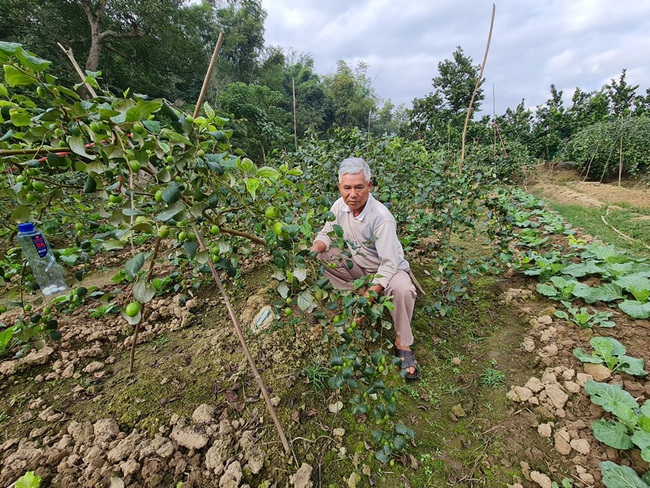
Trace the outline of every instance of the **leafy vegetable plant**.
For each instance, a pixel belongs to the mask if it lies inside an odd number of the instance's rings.
[[[641,477],[631,468],[627,466],[622,466],[610,461],[605,461],[600,463],[600,467],[603,477],[603,483],[606,488],[646,488],[650,487],[650,472],[647,472]]]
[[[17,488],[39,488],[41,485],[41,477],[37,476],[33,471],[29,471],[19,478],[14,485]]]
[[[575,348],[572,354],[583,363],[604,364],[612,371],[621,371],[634,376],[644,376],[647,374],[644,370],[644,359],[627,356],[625,347],[618,340],[608,337],[594,337],[589,341],[594,350],[594,354],[588,355],[583,348]]]
[[[621,287],[633,295],[636,300],[625,300],[619,304],[619,308],[632,317],[638,319],[645,319],[650,318],[650,271],[640,272],[618,278],[614,283]]]
[[[624,450],[638,447],[641,451],[641,456],[645,461],[650,462],[650,400],[639,406],[634,398],[619,385],[612,385],[591,380],[585,384],[585,390],[591,396],[591,401],[613,415],[617,420],[600,419],[592,423],[595,438],[611,447]]]
[[[568,313],[561,310],[556,311],[554,315],[556,316],[570,321],[582,328],[592,328],[595,326],[606,328],[610,328],[615,327],[616,323],[608,319],[612,316],[612,312],[607,312],[594,310],[594,314],[590,314],[587,307],[581,307],[580,309],[573,307],[571,303],[563,300],[562,303],[567,309]]]

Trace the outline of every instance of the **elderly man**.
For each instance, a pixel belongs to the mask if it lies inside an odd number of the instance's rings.
[[[419,377],[419,369],[411,348],[413,337],[411,327],[416,291],[409,275],[409,264],[404,257],[404,252],[396,232],[396,222],[389,210],[370,193],[372,188],[370,167],[362,158],[349,158],[341,161],[338,173],[339,181],[338,185],[341,196],[330,208],[336,219],[327,223],[317,236],[310,250],[317,252],[320,260],[330,265],[325,267],[325,275],[336,288],[343,289],[352,289],[354,280],[370,274],[375,276],[369,289],[380,295],[393,296],[394,309],[391,313],[396,331],[395,346],[407,379],[414,380]],[[335,224],[343,229],[343,237],[352,256],[353,265],[351,269],[342,264],[340,250],[331,247],[332,241],[329,235]],[[367,293],[368,300],[372,300],[373,294]]]

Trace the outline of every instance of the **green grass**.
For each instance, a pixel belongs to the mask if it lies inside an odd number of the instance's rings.
[[[576,227],[608,244],[612,244],[627,251],[633,255],[650,258],[650,209],[635,208],[624,204],[617,205],[617,209],[610,208],[608,213],[604,208],[576,206],[547,201],[547,205],[552,209],[562,215],[565,219]],[[603,216],[608,223],[619,231],[632,239],[626,239],[601,220]]]

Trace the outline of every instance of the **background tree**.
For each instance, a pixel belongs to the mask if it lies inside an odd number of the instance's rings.
[[[258,82],[260,77],[259,62],[264,50],[264,22],[267,15],[261,5],[261,0],[228,0],[227,4],[216,9],[214,21],[225,34],[217,71],[219,75],[219,85],[223,87],[233,81],[239,81],[248,84]]]
[[[421,99],[414,99],[413,107],[409,112],[409,125],[407,130],[412,137],[424,137],[430,144],[441,145],[450,144],[455,147],[460,145],[465,118],[480,70],[480,65],[473,65],[471,57],[464,54],[462,48],[458,46],[451,60],[447,59],[438,64],[438,76],[433,78],[434,92]],[[480,112],[481,102],[484,98],[481,80],[475,99],[473,107],[474,114]]]
[[[634,109],[634,104],[636,97],[636,91],[639,87],[639,85],[629,85],[626,80],[626,70],[623,69],[618,81],[618,82],[614,79],[611,80],[610,84],[605,85],[605,91],[610,101],[610,113],[617,118],[630,116]]]
[[[551,96],[544,105],[537,106],[533,130],[531,148],[532,153],[537,157],[548,161],[554,158],[561,146],[563,142],[568,140],[572,134],[572,123],[570,114],[568,114],[563,101],[563,91],[558,90],[554,84],[551,85]]]
[[[232,139],[234,143],[243,149],[250,158],[259,161],[265,161],[267,153],[274,148],[283,147],[290,138],[290,133],[285,130],[289,125],[289,114],[281,107],[284,100],[284,95],[261,85],[247,85],[241,82],[235,82],[228,85],[219,98],[219,107],[229,115],[234,132]]]
[[[377,98],[376,94],[372,86],[372,82],[367,75],[368,65],[362,62],[358,63],[356,69],[352,70],[345,61],[339,59],[335,75],[326,76],[323,81],[334,110],[334,123],[341,128],[361,128],[367,130],[370,113],[376,110]]]
[[[236,78],[242,76],[250,77],[253,71],[252,64],[263,44],[263,21],[265,14],[257,0],[246,0],[225,3],[205,0],[199,3],[182,0],[141,0],[137,2],[120,0],[0,0],[1,21],[0,40],[21,43],[28,49],[54,61],[54,72],[61,80],[71,84],[79,81],[64,53],[57,46],[58,42],[72,49],[83,70],[102,71],[103,82],[119,92],[130,88],[134,91],[172,99],[196,100],[219,30],[228,30],[230,41],[224,48],[224,58],[220,69]]]

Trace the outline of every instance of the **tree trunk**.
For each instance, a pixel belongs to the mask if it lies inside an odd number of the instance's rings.
[[[104,37],[100,31],[100,24],[106,4],[106,0],[100,0],[95,7],[93,6],[90,0],[81,0],[81,5],[87,17],[89,23],[91,36],[91,43],[85,69],[91,71],[97,71],[99,66],[99,60]]]

